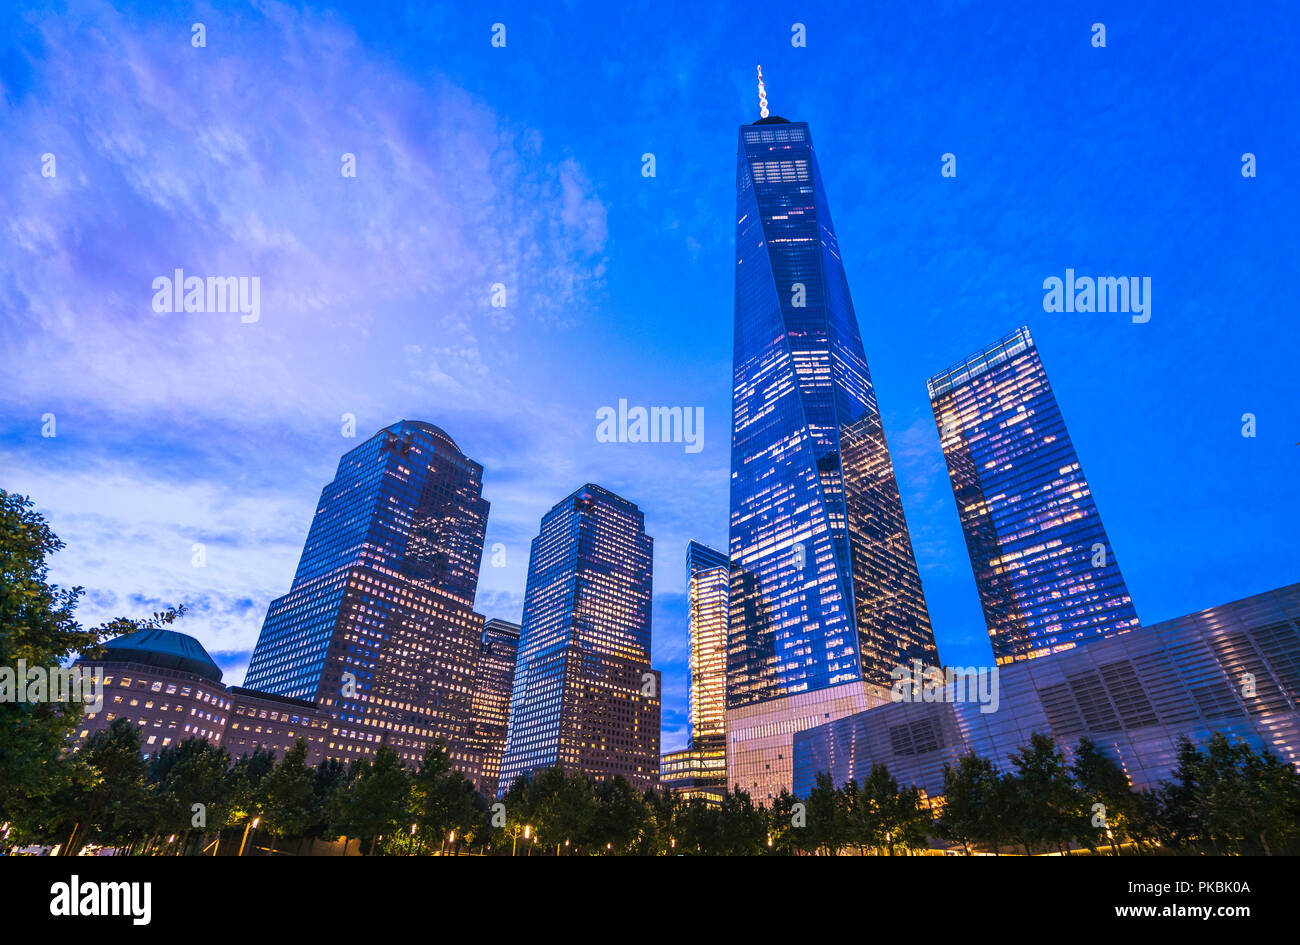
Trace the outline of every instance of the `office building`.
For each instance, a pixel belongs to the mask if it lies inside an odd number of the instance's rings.
[[[891,669],[916,659],[936,663],[937,651],[855,310],[808,124],[767,115],[738,131],[733,408],[730,520],[730,606],[727,678],[727,778],[765,805],[792,782],[792,738],[799,731],[886,701]]]
[[[542,519],[540,532],[532,542],[505,754],[497,793],[505,793],[516,779],[555,765],[599,779],[621,776],[640,789],[655,786],[659,774],[660,675],[651,668],[652,539],[644,532],[644,516],[636,505],[597,485],[587,484],[555,505]]]
[[[481,790],[490,797],[496,795],[502,758],[505,748],[521,625],[496,618],[486,621],[483,632],[473,697],[471,723],[467,741],[468,747],[482,755],[482,775]]]
[[[1043,656],[1139,627],[1138,619],[1119,566],[1029,329],[1021,328],[929,380],[928,390],[996,662],[1002,664]]]
[[[660,765],[660,784],[691,796],[700,796],[719,801],[726,788],[725,755],[726,663],[729,610],[729,557],[695,541],[688,544],[687,561],[690,655],[688,686],[689,735],[687,749],[663,754]]]
[[[439,737],[448,743],[453,764],[478,783],[482,758],[466,745],[484,620],[473,608],[488,507],[481,495],[482,467],[465,456],[447,433],[428,423],[403,420],[382,430],[342,456],[334,480],[323,489],[290,591],[270,604],[245,680],[250,689],[310,702],[328,711],[336,729],[329,753],[344,760],[370,756],[382,745],[389,745],[407,764],[418,764],[427,748]]]

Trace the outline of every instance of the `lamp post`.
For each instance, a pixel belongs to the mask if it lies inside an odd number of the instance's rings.
[[[519,835],[517,831],[512,834],[512,857],[516,855],[517,849],[517,840]],[[524,838],[527,842],[531,835],[531,825],[525,825],[523,833]]]
[[[244,832],[239,851],[237,855],[242,857],[250,830],[256,829],[260,823],[260,817],[251,819]]]

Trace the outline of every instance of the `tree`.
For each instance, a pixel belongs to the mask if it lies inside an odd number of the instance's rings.
[[[91,837],[106,845],[125,845],[144,837],[153,818],[152,799],[146,783],[146,774],[138,726],[125,719],[117,719],[106,728],[95,732],[87,741],[81,753],[88,769],[92,774],[90,782],[73,801],[73,805],[80,813],[80,828],[73,831],[64,851],[65,855],[74,855]]]
[[[1016,772],[1010,783],[1015,787],[1015,807],[1017,815],[1013,821],[1014,832],[1029,854],[1036,844],[1065,850],[1079,831],[1077,819],[1081,804],[1063,753],[1051,738],[1040,733],[1032,733],[1029,743],[1010,756]]]
[[[338,826],[341,820],[343,803],[348,783],[348,766],[339,759],[326,759],[318,764],[313,773],[313,819],[307,830],[309,837],[339,837],[344,831]]]
[[[866,845],[885,849],[892,857],[896,847],[912,850],[926,847],[931,820],[930,812],[922,803],[920,791],[914,787],[901,789],[885,765],[879,763],[874,765],[860,792],[856,792],[855,802],[859,812],[857,819],[860,841]]]
[[[848,835],[847,813],[844,802],[844,796],[836,789],[829,773],[821,772],[816,775],[814,788],[809,792],[806,802],[807,826],[798,836],[799,845],[818,854],[835,855],[844,844]]]
[[[644,795],[645,803],[650,813],[654,852],[661,855],[675,855],[680,852],[678,848],[681,815],[684,809],[684,798],[680,792],[672,790],[655,791],[647,790]]]
[[[306,765],[307,747],[304,739],[300,738],[266,776],[261,790],[265,800],[264,811],[267,829],[275,837],[304,837],[316,820],[315,790],[315,773]]]
[[[1247,808],[1246,833],[1252,840],[1257,838],[1260,847],[1265,855],[1285,854],[1294,855],[1300,852],[1300,775],[1294,767],[1265,749],[1260,755],[1249,753],[1243,760],[1247,785]]]
[[[460,771],[451,769],[449,753],[445,741],[440,739],[426,751],[420,767],[411,778],[412,820],[416,824],[421,844],[440,845],[446,841],[455,844],[472,841],[484,825],[485,805],[469,780]]]
[[[346,835],[359,837],[373,855],[379,836],[394,836],[407,821],[409,784],[407,773],[396,753],[385,744],[377,750],[372,760],[361,759],[355,762],[349,772],[349,784],[342,803],[341,824]]]
[[[1200,751],[1186,739],[1179,745],[1179,762],[1171,781],[1163,782],[1158,792],[1155,818],[1161,833],[1177,846],[1208,842],[1215,852],[1245,854],[1287,852],[1300,840],[1300,774],[1266,750],[1259,755],[1246,742],[1215,732]]]
[[[683,803],[678,826],[678,844],[677,851],[686,855],[719,855],[722,811],[701,797],[692,797]]]
[[[762,810],[755,806],[749,794],[737,786],[735,790],[725,793],[719,809],[720,835],[719,852],[725,855],[757,855],[765,852],[766,829]]]
[[[1086,737],[1081,739],[1076,749],[1072,770],[1083,808],[1080,812],[1080,834],[1090,844],[1104,836],[1109,842],[1114,854],[1118,855],[1120,851],[1117,840],[1129,837],[1132,823],[1138,815],[1138,799],[1131,786],[1127,776],[1115,761],[1103,753],[1092,739]],[[1101,826],[1092,828],[1094,804],[1101,804]]]
[[[1004,820],[1004,792],[1000,773],[991,761],[971,753],[960,757],[956,766],[945,765],[943,808],[935,832],[944,839],[961,844],[968,856],[973,845],[988,844],[996,856],[1007,830]]]
[[[16,671],[21,659],[27,668],[53,669],[65,665],[78,653],[86,657],[98,655],[100,642],[112,636],[171,623],[185,611],[183,607],[158,613],[146,621],[120,618],[87,630],[75,620],[76,605],[84,592],[82,587],[62,588],[49,582],[47,559],[64,547],[29,498],[0,490],[0,665]],[[6,699],[0,702],[0,821],[34,822],[49,819],[45,812],[55,792],[72,790],[85,772],[61,761],[69,736],[85,708],[80,702],[62,701],[19,702]]]
[[[794,827],[794,805],[799,801],[789,791],[783,788],[765,811],[765,817],[768,835],[767,842],[768,853],[790,856],[801,843],[800,834],[806,827]],[[804,812],[806,822],[806,808]]]
[[[1198,798],[1202,791],[1201,784],[1204,766],[1200,752],[1187,736],[1181,736],[1178,741],[1176,766],[1170,779],[1163,780],[1154,791],[1144,792],[1141,805],[1144,823],[1151,836],[1162,845],[1179,848],[1195,843],[1201,836],[1202,829],[1198,809]]]
[[[225,749],[212,745],[204,739],[191,738],[177,744],[165,746],[149,762],[149,776],[156,798],[156,816],[155,833],[181,834],[180,852],[184,853],[190,831],[195,828],[195,804],[202,804],[199,830],[204,838],[209,831],[221,832],[230,814],[228,773],[230,766],[229,756]]]
[[[598,853],[624,854],[632,851],[650,826],[650,815],[640,795],[624,777],[617,776],[596,782],[592,794],[596,804],[588,841]]]

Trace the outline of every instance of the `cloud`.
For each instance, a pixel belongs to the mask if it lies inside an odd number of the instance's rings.
[[[8,212],[0,231],[0,279],[10,317],[2,332],[13,366],[12,397],[36,405],[111,402],[117,415],[167,412],[299,416],[339,399],[368,404],[376,370],[395,361],[391,344],[421,346],[429,354],[408,364],[411,381],[452,395],[471,388],[486,372],[478,330],[502,332],[523,315],[538,323],[570,323],[603,278],[606,211],[574,159],[542,154],[539,135],[508,123],[471,95],[438,76],[421,86],[361,46],[348,27],[274,3],[240,16],[207,16],[207,48],[194,48],[172,21],[138,21],[100,4],[78,17],[36,15],[31,68],[35,87],[4,102],[4,166],[26,169],[0,182]],[[258,276],[261,284],[261,319],[250,325],[227,313],[154,313],[152,280],[178,269],[196,276]],[[513,297],[509,316],[490,307],[490,285],[504,282]],[[39,154],[54,154],[57,177],[41,177]],[[342,176],[344,155],[355,156],[356,178]]]
[[[88,590],[77,612],[83,625],[95,625],[117,616],[142,617],[169,606],[186,604],[188,613],[174,628],[199,638],[227,670],[246,660],[270,600],[287,590],[305,537],[313,497],[267,492],[244,493],[236,484],[202,480],[185,482],[143,474],[121,463],[105,463],[58,472],[45,469],[14,453],[0,453],[9,490],[33,495],[66,547],[51,560],[51,579],[66,586],[84,585]]]

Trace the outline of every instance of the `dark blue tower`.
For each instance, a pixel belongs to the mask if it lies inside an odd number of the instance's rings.
[[[789,782],[789,735],[814,716],[820,723],[852,702],[865,708],[891,683],[890,670],[914,660],[938,662],[932,630],[855,313],[808,126],[773,116],[740,128],[737,179],[733,419],[730,538],[731,603],[727,698],[729,778],[764,797]]]

